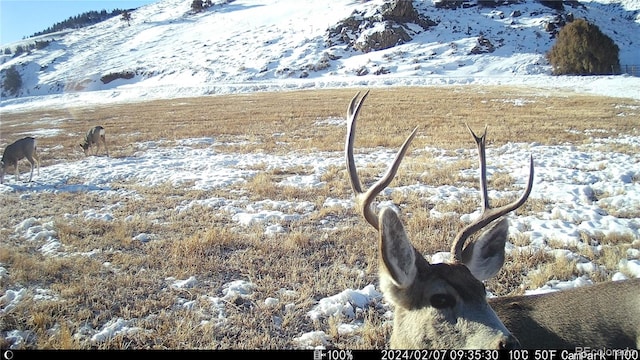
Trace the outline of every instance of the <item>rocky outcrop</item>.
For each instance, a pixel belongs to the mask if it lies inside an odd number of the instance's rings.
[[[358,51],[367,52],[382,50],[409,42],[415,34],[437,24],[426,17],[419,14],[415,9],[411,0],[394,0],[383,5],[372,14],[367,14],[362,11],[356,11],[333,27],[327,30],[327,47],[339,44],[344,44]]]
[[[491,42],[491,41],[483,36],[479,36],[477,40],[477,44],[474,46],[470,52],[470,54],[476,54],[490,53],[494,52],[495,48],[495,47]]]

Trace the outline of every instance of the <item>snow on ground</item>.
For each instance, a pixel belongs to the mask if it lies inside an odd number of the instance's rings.
[[[487,156],[504,171],[524,177],[526,169],[521,166],[532,153],[536,163],[536,175],[531,198],[546,200],[555,204],[551,212],[511,218],[510,234],[521,234],[532,239],[529,246],[551,252],[555,251],[547,245],[549,240],[559,241],[568,245],[577,244],[581,231],[592,234],[625,233],[640,242],[640,218],[617,218],[604,210],[613,204],[617,209],[637,211],[640,205],[640,155],[604,152],[598,151],[598,142],[631,144],[640,147],[640,135],[619,137],[612,133],[610,138],[598,140],[588,146],[557,145],[545,146],[537,144],[511,143],[498,148],[487,148]],[[331,166],[343,166],[343,152],[300,155],[240,154],[218,153],[215,139],[179,139],[171,146],[159,146],[152,142],[139,144],[136,153],[126,158],[95,157],[48,166],[30,183],[16,181],[11,173],[6,176],[4,185],[0,185],[0,193],[18,192],[27,198],[36,192],[94,192],[124,197],[137,195],[112,188],[110,184],[116,181],[132,181],[141,186],[152,186],[165,182],[197,189],[223,188],[238,182],[246,181],[255,175],[255,170],[245,170],[258,163],[281,169],[313,166],[314,173],[306,177],[292,175],[281,180],[289,186],[311,187],[322,186],[322,173]],[[211,198],[187,201],[175,208],[176,214],[195,205],[203,205],[226,216],[239,227],[260,224],[267,235],[285,231],[283,226],[293,220],[305,217],[318,210],[312,203],[295,203],[265,199],[253,202],[246,199]],[[370,306],[380,306],[384,299],[374,283],[359,289],[349,289],[321,300],[307,315],[312,319],[341,314],[345,320],[338,331],[347,333],[362,325],[354,320],[359,312]],[[42,254],[52,256],[65,255],[52,222],[32,217],[24,220],[13,229],[14,236],[37,243]],[[416,191],[433,202],[445,202],[467,195],[475,195],[476,189],[423,184],[389,189],[401,191]],[[588,273],[596,270],[591,263],[579,262],[578,266],[586,275],[567,282],[552,282],[529,293],[545,292],[590,284]],[[92,341],[99,342],[118,332],[143,331],[130,325],[126,319],[114,319],[91,337]],[[630,249],[627,260],[622,261],[614,280],[624,279],[626,273],[640,278],[640,250]],[[224,296],[251,296],[253,285],[249,282],[237,280],[224,285]],[[103,208],[87,209],[78,216],[104,221],[114,221],[116,204]],[[359,158],[360,166],[375,163],[387,163],[394,155],[395,149],[379,150]],[[301,347],[322,346],[329,341],[328,335],[316,332],[302,335],[294,341]],[[24,290],[8,290],[0,299],[0,312],[9,312],[24,295]],[[184,279],[167,279],[174,288],[197,286],[198,273]],[[218,310],[217,322],[225,323],[225,298],[212,297],[210,301]],[[352,207],[352,198],[330,198],[324,206]],[[132,238],[141,242],[153,241],[154,234],[142,233]],[[323,123],[346,127],[346,120],[329,119]],[[449,253],[437,253],[431,260],[436,262],[448,259]],[[264,299],[265,304],[279,302],[278,296]],[[436,158],[440,152],[436,149],[416,149],[416,151],[432,151]],[[69,179],[82,179],[81,184],[68,185]],[[6,270],[0,265],[0,276],[6,276]],[[562,256],[576,256],[569,252]],[[594,200],[594,193],[601,194]]]

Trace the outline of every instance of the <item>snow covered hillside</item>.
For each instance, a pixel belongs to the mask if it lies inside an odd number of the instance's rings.
[[[3,96],[1,107],[8,109],[34,100],[55,99],[69,105],[69,101],[119,101],[252,91],[363,85],[370,86],[488,83],[492,84],[558,82],[569,88],[597,92],[599,86],[591,84],[595,78],[549,77],[550,68],[544,56],[553,44],[552,32],[567,17],[584,18],[594,23],[619,46],[621,65],[640,64],[640,43],[636,41],[640,28],[640,0],[611,1],[603,0],[567,2],[562,11],[545,6],[537,1],[511,1],[504,5],[492,7],[478,5],[475,1],[464,1],[474,6],[449,9],[438,6],[431,0],[412,2],[418,13],[413,20],[405,18],[395,21],[382,0],[363,1],[341,0],[322,2],[307,0],[250,0],[220,1],[198,13],[193,13],[190,0],[161,0],[132,12],[129,24],[117,17],[83,29],[50,34],[3,46],[12,49],[42,41],[51,41],[48,46],[19,55],[5,54],[0,57],[0,81],[4,80],[8,68],[15,67],[21,76],[22,86],[17,99],[13,96]],[[384,35],[384,25],[403,29],[397,45],[385,49],[363,46]],[[625,96],[639,96],[638,79],[620,76],[615,78]]]

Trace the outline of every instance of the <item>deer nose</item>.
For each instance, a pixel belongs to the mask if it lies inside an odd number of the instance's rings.
[[[517,338],[514,336],[510,334],[510,335],[506,336],[500,341],[499,346],[498,344],[500,350],[518,349],[522,347],[521,346]]]

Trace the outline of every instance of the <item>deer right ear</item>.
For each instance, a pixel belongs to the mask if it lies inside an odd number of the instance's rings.
[[[412,284],[415,278],[417,271],[415,263],[416,256],[414,246],[410,243],[403,226],[397,214],[390,208],[385,208],[381,210],[379,217],[379,246],[381,265],[385,268],[381,270],[381,274],[387,275],[394,285],[400,288],[406,288]],[[383,273],[386,269],[386,274]]]
[[[505,245],[508,235],[508,221],[505,217],[498,220],[476,240],[469,243],[462,252],[462,261],[476,278],[481,281],[487,280],[495,275],[504,264],[505,256]]]

